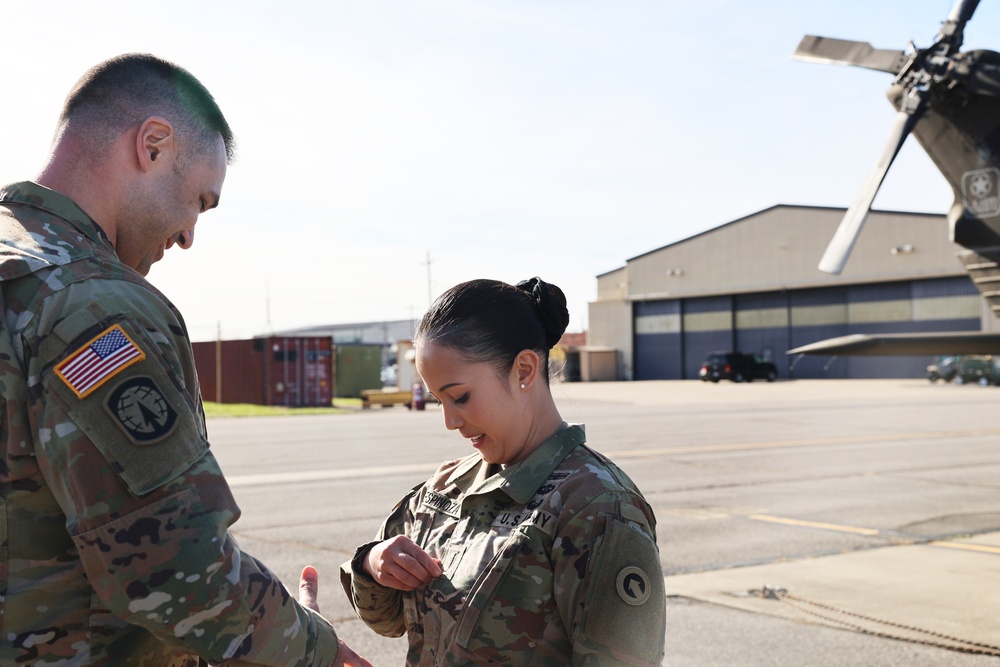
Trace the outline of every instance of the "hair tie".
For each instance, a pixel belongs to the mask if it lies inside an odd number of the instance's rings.
[[[516,287],[525,292],[530,296],[534,305],[543,313],[545,312],[545,307],[549,298],[549,285],[536,276],[530,279],[517,283]]]
[[[519,282],[516,287],[527,294],[534,306],[542,326],[547,347],[551,348],[559,341],[568,323],[568,313],[563,303],[560,309],[553,301],[551,286],[537,276],[527,280]]]

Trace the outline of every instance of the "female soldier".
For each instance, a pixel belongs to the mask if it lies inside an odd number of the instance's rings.
[[[556,408],[548,384],[548,352],[569,324],[565,298],[560,288],[535,278],[513,286],[489,279],[462,283],[443,294],[423,317],[415,335],[417,369],[430,391],[441,401],[446,427],[466,437],[476,453],[442,465],[430,479],[411,490],[386,519],[375,541],[361,546],[342,570],[343,585],[361,619],[379,634],[397,637],[407,632],[410,644],[406,665],[658,665],[662,661],[665,627],[665,599],[652,510],[628,476],[604,456],[585,445],[584,425],[566,425]]]

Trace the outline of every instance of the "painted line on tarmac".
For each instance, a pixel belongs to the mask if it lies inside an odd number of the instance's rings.
[[[239,487],[281,484],[288,483],[336,480],[382,476],[396,474],[422,473],[426,474],[434,472],[440,463],[422,463],[390,466],[380,466],[356,468],[346,468],[331,470],[317,470],[290,472],[225,476],[230,487]]]
[[[709,453],[774,449],[830,445],[897,441],[915,439],[959,438],[989,435],[1000,435],[1000,429],[979,429],[975,430],[856,436],[778,441],[773,441],[659,448],[606,451],[607,455],[617,459],[682,454]],[[428,473],[437,469],[439,462],[387,466],[380,466],[255,474],[226,476],[230,487],[239,487],[371,477],[395,474]]]
[[[700,453],[789,448],[844,444],[854,444],[911,440],[972,437],[994,435],[1000,435],[1000,429],[977,429],[975,430],[965,430],[893,434],[848,436],[835,438],[823,438],[780,441],[771,441],[709,445],[697,445],[676,447],[606,451],[607,455],[614,458],[633,458],[662,455]]]
[[[753,520],[779,524],[821,529],[869,536],[873,536],[882,534],[881,530],[793,519],[760,514],[754,514],[746,517]],[[925,544],[930,546],[1000,555],[1000,547],[949,541],[932,541]]]
[[[957,542],[943,541],[935,541],[929,543],[930,546],[934,546],[947,548],[980,552],[1000,555],[1000,547],[996,547],[984,545],[970,544],[966,544]]]
[[[767,515],[756,514],[747,516],[751,519],[772,523],[815,528],[871,536],[880,534],[880,530],[817,522],[778,517]]]

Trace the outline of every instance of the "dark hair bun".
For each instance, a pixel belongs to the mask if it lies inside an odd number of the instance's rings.
[[[558,286],[547,283],[537,276],[519,283],[515,286],[528,294],[534,304],[544,328],[546,345],[550,348],[556,345],[567,328],[569,321],[569,315],[564,293]]]

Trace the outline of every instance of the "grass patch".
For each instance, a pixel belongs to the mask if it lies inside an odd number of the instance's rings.
[[[361,403],[360,398],[339,398],[334,400],[332,407],[298,407],[266,406],[251,404],[222,404],[208,401],[204,402],[206,417],[251,417],[274,416],[288,416],[326,414],[339,414],[361,410]]]

